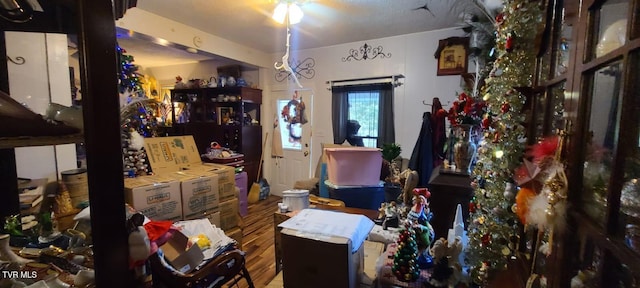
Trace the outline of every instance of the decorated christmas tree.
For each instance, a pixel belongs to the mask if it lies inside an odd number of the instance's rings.
[[[154,137],[158,136],[158,124],[156,119],[156,115],[158,107],[162,103],[149,99],[134,101],[121,109],[121,131],[123,154],[123,160],[125,176],[132,177],[151,174],[152,172],[148,162],[146,153],[144,149],[144,137]]]
[[[401,232],[397,241],[397,250],[394,256],[394,260],[392,268],[392,271],[399,281],[410,282],[416,281],[419,277],[420,273],[417,260],[418,254],[418,246],[416,238],[416,233],[409,223],[407,223]]]
[[[477,164],[473,172],[475,195],[470,205],[471,218],[468,228],[469,243],[466,255],[468,263],[471,267],[472,280],[478,284],[484,284],[488,276],[494,271],[506,268],[507,261],[514,251],[517,234],[517,218],[514,212],[515,196],[513,181],[513,171],[521,164],[526,141],[524,122],[527,96],[521,92],[523,87],[531,87],[536,54],[535,45],[541,26],[542,2],[525,0],[505,1],[502,12],[496,16],[496,45],[493,51],[497,56],[485,85],[482,95],[487,104],[488,111],[482,122],[484,140],[478,150]]]
[[[157,130],[158,126],[156,116],[158,108],[158,102],[145,97],[140,80],[141,75],[137,72],[139,67],[133,64],[135,58],[131,55],[127,55],[125,50],[118,45],[117,50],[119,57],[120,72],[119,75],[119,90],[122,104],[121,113],[121,140],[123,152],[123,170],[125,176],[132,177],[152,174],[151,169],[147,160],[147,156],[144,150],[144,137],[153,137],[158,136]]]
[[[141,75],[138,74],[139,67],[133,64],[134,60],[134,56],[125,54],[126,50],[119,46],[117,46],[117,52],[119,56],[119,64],[120,68],[119,79],[119,92],[122,93],[129,92],[134,93],[142,90],[140,78]]]

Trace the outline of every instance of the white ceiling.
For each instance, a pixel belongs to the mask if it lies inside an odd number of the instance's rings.
[[[298,0],[304,13],[303,21],[292,26],[292,49],[307,49],[426,31],[442,29],[460,25],[462,13],[477,12],[473,2],[480,2],[493,7],[500,4],[501,0]],[[138,0],[138,8],[184,24],[243,45],[268,53],[281,52],[285,50],[285,25],[277,23],[271,19],[271,14],[276,4],[277,0]],[[119,44],[134,56],[136,64],[143,66],[161,66],[157,63],[177,64],[198,61],[211,55],[185,53],[183,47],[176,47],[182,51],[173,51],[164,56],[161,50],[166,48],[159,45],[143,48],[137,48],[149,40],[137,42],[135,37],[119,37]],[[426,4],[429,10],[416,9]]]

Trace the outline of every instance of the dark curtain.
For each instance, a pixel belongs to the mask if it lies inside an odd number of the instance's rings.
[[[342,89],[336,89],[335,86],[332,90],[332,120],[334,143],[337,144],[341,144],[345,141],[347,134],[348,108],[348,102],[347,91]]]
[[[379,102],[378,133],[378,147],[381,148],[383,144],[395,143],[394,113],[394,109],[393,104],[394,100],[393,95],[393,88],[391,83],[380,90]]]
[[[379,92],[378,131],[378,147],[382,147],[382,143],[395,143],[395,135],[393,105],[393,87],[391,83],[375,83],[373,84],[349,85],[332,87],[332,124],[335,144],[342,144],[347,137],[347,126],[349,117],[348,112],[349,107],[348,96],[348,92]]]
[[[426,111],[423,115],[423,120],[420,133],[410,159],[409,164],[409,169],[417,171],[419,175],[418,187],[428,187],[428,183],[433,169],[433,153],[432,134],[431,113]]]

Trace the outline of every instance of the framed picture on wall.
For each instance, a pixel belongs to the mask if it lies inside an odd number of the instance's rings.
[[[467,72],[468,62],[468,55],[469,37],[451,37],[439,41],[439,46],[434,56],[438,61],[437,74],[438,76],[447,75],[459,75]]]

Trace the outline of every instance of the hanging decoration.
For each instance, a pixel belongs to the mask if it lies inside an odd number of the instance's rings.
[[[377,57],[384,58],[391,58],[392,54],[383,52],[384,48],[380,45],[376,47],[371,46],[366,43],[357,49],[350,49],[348,53],[349,55],[345,57],[342,57],[342,62],[347,62],[352,60],[361,61],[361,60],[376,59]]]
[[[290,21],[286,20],[286,29],[287,33],[286,40],[286,49],[285,56],[284,54],[280,63],[276,62],[273,67],[278,71],[283,71],[288,73],[288,78],[293,79],[296,84],[299,88],[303,88],[298,79],[297,74],[290,65],[289,61],[290,47],[290,38],[291,34],[290,29]],[[287,12],[287,19],[289,16]]]
[[[471,269],[471,280],[480,285],[486,285],[488,277],[498,270],[505,269],[508,261],[515,251],[518,231],[518,217],[513,208],[517,198],[511,188],[515,182],[514,171],[521,165],[526,143],[524,122],[526,114],[521,112],[527,97],[514,87],[531,87],[536,55],[534,42],[542,24],[542,1],[510,0],[505,2],[502,11],[496,17],[496,36],[494,53],[496,57],[484,87],[480,93],[487,104],[487,112],[484,116],[482,122],[484,140],[479,143],[477,163],[473,172],[475,195],[470,205],[471,219],[468,228],[469,244],[465,252],[468,263]],[[529,202],[530,197],[523,197],[518,198],[519,203]]]
[[[291,60],[291,63],[296,63],[292,68],[292,72],[285,70],[277,70],[275,77],[275,81],[281,82],[287,79],[291,80],[293,78],[292,73],[296,76],[305,78],[306,79],[312,79],[315,75],[315,69],[314,71],[315,63],[315,59],[308,57],[301,61],[297,61],[294,59]]]
[[[523,224],[528,224],[534,226],[540,230],[544,230],[557,228],[559,232],[565,229],[566,215],[566,207],[567,189],[568,183],[564,168],[560,158],[561,150],[563,143],[562,137],[555,136],[547,138],[532,146],[528,155],[533,157],[533,161],[527,161],[517,170],[531,170],[532,165],[537,172],[534,177],[527,177],[518,184],[523,186],[518,193],[518,198],[523,192],[523,190],[533,190],[524,193],[530,194],[527,201],[523,201],[523,203],[516,203],[514,209],[519,216]]]

